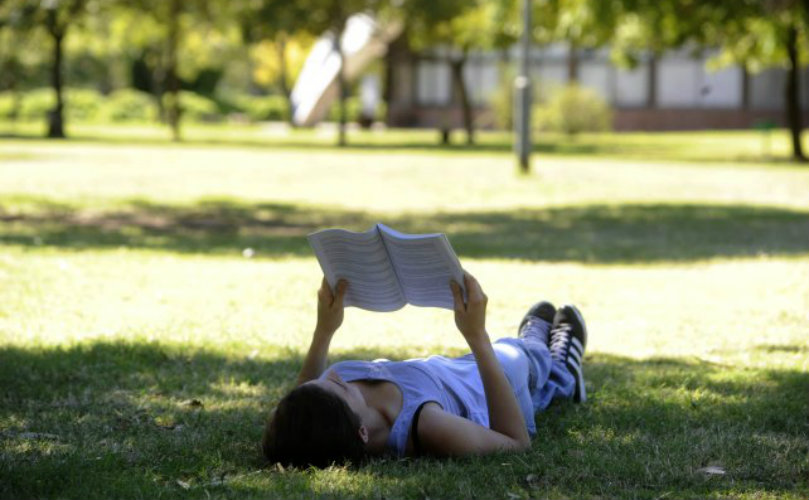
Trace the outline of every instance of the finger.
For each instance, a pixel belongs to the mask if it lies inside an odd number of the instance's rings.
[[[321,289],[319,294],[326,303],[331,304],[334,300],[330,285],[324,276],[322,283]]]
[[[482,289],[476,279],[469,273],[464,273],[464,279],[466,287],[467,296],[469,300],[481,298],[483,294]]]
[[[461,288],[458,283],[451,279],[450,283],[450,287],[453,295],[454,303],[455,310],[462,311],[465,309],[464,303],[462,295]]]
[[[348,280],[342,279],[338,281],[336,289],[337,294],[334,301],[337,305],[342,306],[345,294],[348,287]]]

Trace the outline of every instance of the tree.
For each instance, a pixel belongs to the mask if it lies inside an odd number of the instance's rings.
[[[803,129],[802,110],[800,99],[800,69],[807,61],[807,49],[809,49],[809,0],[746,0],[733,9],[728,8],[721,12],[729,18],[725,29],[720,33],[710,33],[709,40],[714,39],[723,47],[724,62],[738,62],[755,70],[767,66],[786,66],[787,76],[784,88],[784,109],[791,138],[793,160],[806,163],[807,157],[803,151],[801,139]]]
[[[290,2],[286,0],[266,0],[258,2],[244,2],[238,12],[238,20],[244,42],[254,44],[264,41],[271,41],[277,60],[277,85],[287,101],[288,119],[292,124],[291,77],[289,69],[288,50],[291,40],[309,28],[309,31],[324,27],[322,22],[309,23],[309,13],[304,2]]]
[[[447,0],[439,2],[423,0],[412,0],[403,4],[404,16],[410,45],[417,50],[422,50],[443,47],[445,55],[433,56],[446,62],[450,67],[454,94],[461,106],[464,125],[468,144],[474,144],[474,122],[469,92],[463,75],[470,51],[477,49],[490,49],[510,45],[515,39],[515,34],[507,29],[510,25],[504,21],[510,15],[515,16],[510,11],[514,5],[514,0],[475,0],[471,1]]]
[[[47,138],[64,138],[64,97],[63,92],[64,82],[63,78],[64,42],[70,28],[79,21],[84,12],[86,0],[44,0],[37,2],[30,2],[23,0],[3,2],[0,6],[2,13],[0,17],[5,23],[12,24],[23,32],[38,29],[44,30],[52,42],[50,81],[56,97],[56,103],[54,109],[49,112]]]
[[[373,14],[379,19],[383,19],[390,14],[391,4],[386,0],[299,0],[296,4],[302,11],[301,17],[303,18],[302,30],[316,37],[326,32],[330,32],[333,38],[334,50],[342,61],[346,60],[341,42],[341,35],[344,31],[348,20],[351,15],[363,12]],[[346,126],[347,122],[347,110],[348,84],[345,73],[345,65],[341,64],[337,76],[337,84],[339,100],[338,143],[341,147],[347,144]],[[281,2],[281,9],[289,8],[288,4]]]
[[[126,35],[136,39],[136,45],[152,55],[154,75],[154,90],[163,118],[170,127],[174,141],[181,141],[181,113],[180,92],[182,84],[181,75],[184,71],[187,77],[200,70],[209,58],[215,40],[223,40],[226,45],[231,38],[230,32],[236,33],[231,3],[224,0],[134,0],[121,2],[120,7],[128,12],[131,19],[137,21],[136,28]]]
[[[793,158],[797,161],[807,161],[801,146],[801,135],[803,127],[801,112],[799,70],[805,60],[809,41],[809,0],[736,0],[732,2],[717,2],[710,0],[622,0],[622,20],[615,37],[614,49],[631,61],[640,49],[648,46],[653,52],[690,45],[695,50],[720,47],[721,53],[716,62],[720,65],[737,63],[755,71],[763,67],[782,66],[787,67],[787,78],[784,90],[784,109],[792,140]]]

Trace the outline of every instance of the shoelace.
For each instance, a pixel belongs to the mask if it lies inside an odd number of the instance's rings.
[[[564,361],[568,353],[568,349],[571,341],[572,331],[572,325],[564,323],[551,330],[551,339],[549,349],[553,358],[562,361]]]

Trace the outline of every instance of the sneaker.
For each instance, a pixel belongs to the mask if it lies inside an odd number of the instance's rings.
[[[540,301],[533,305],[524,316],[519,326],[518,331],[519,337],[523,337],[525,335],[527,328],[530,328],[532,319],[538,318],[548,323],[549,325],[553,323],[556,312],[556,308],[550,302],[544,301]]]
[[[558,361],[563,362],[574,377],[576,382],[573,397],[574,402],[579,403],[586,401],[586,395],[582,364],[587,338],[587,333],[584,320],[579,310],[574,305],[564,305],[556,311],[551,332],[549,347],[552,358]]]

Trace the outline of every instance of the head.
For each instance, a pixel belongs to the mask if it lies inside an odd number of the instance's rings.
[[[356,388],[350,387],[333,372],[324,379],[303,384],[286,395],[280,402],[266,425],[262,442],[263,451],[268,460],[286,465],[305,467],[310,465],[322,468],[334,463],[350,462],[357,466],[367,458],[366,444],[368,440],[367,430],[363,425],[356,409],[361,409],[357,400]]]

